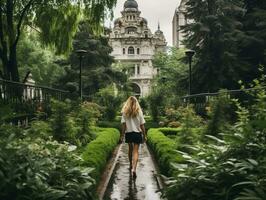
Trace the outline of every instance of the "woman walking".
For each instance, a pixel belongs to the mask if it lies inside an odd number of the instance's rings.
[[[128,154],[130,165],[131,174],[135,180],[136,176],[137,178],[136,171],[138,160],[139,153],[138,152],[140,143],[146,142],[147,136],[146,138],[145,128],[144,123],[145,125],[145,119],[144,119],[142,110],[140,106],[136,97],[132,96],[130,96],[125,103],[122,109],[122,119],[121,117],[122,129],[120,139],[121,143],[125,135],[125,142],[128,143]]]

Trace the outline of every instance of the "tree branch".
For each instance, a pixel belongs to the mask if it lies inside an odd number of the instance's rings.
[[[30,0],[26,5],[22,11],[22,12],[19,19],[17,26],[17,34],[14,44],[14,46],[16,46],[18,42],[21,32],[21,28],[23,20],[27,12],[30,8],[32,4],[33,4],[35,0]]]

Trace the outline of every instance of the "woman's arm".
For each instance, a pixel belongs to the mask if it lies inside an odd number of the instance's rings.
[[[144,137],[144,142],[148,141],[147,140],[147,136],[144,124],[143,124],[141,125],[140,126],[140,127],[142,131],[142,133]]]
[[[122,130],[121,131],[119,143],[122,143],[125,133],[126,129],[126,123],[122,123]]]

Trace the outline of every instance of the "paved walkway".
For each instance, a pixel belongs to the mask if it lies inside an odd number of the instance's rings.
[[[128,153],[128,145],[123,143],[119,153],[118,151],[119,157],[116,166],[106,191],[104,199],[107,200],[111,199],[112,200],[160,200],[160,193],[156,192],[158,189],[158,184],[156,179],[154,175],[156,172],[151,156],[147,148],[146,144],[141,144],[139,151],[139,160],[137,170],[137,179],[134,181],[130,175],[128,156],[127,151]]]

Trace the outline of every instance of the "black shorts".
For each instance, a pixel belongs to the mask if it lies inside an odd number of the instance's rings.
[[[143,143],[143,139],[142,134],[141,132],[127,132],[129,133],[125,133],[125,142],[128,143],[134,143],[138,144]]]

